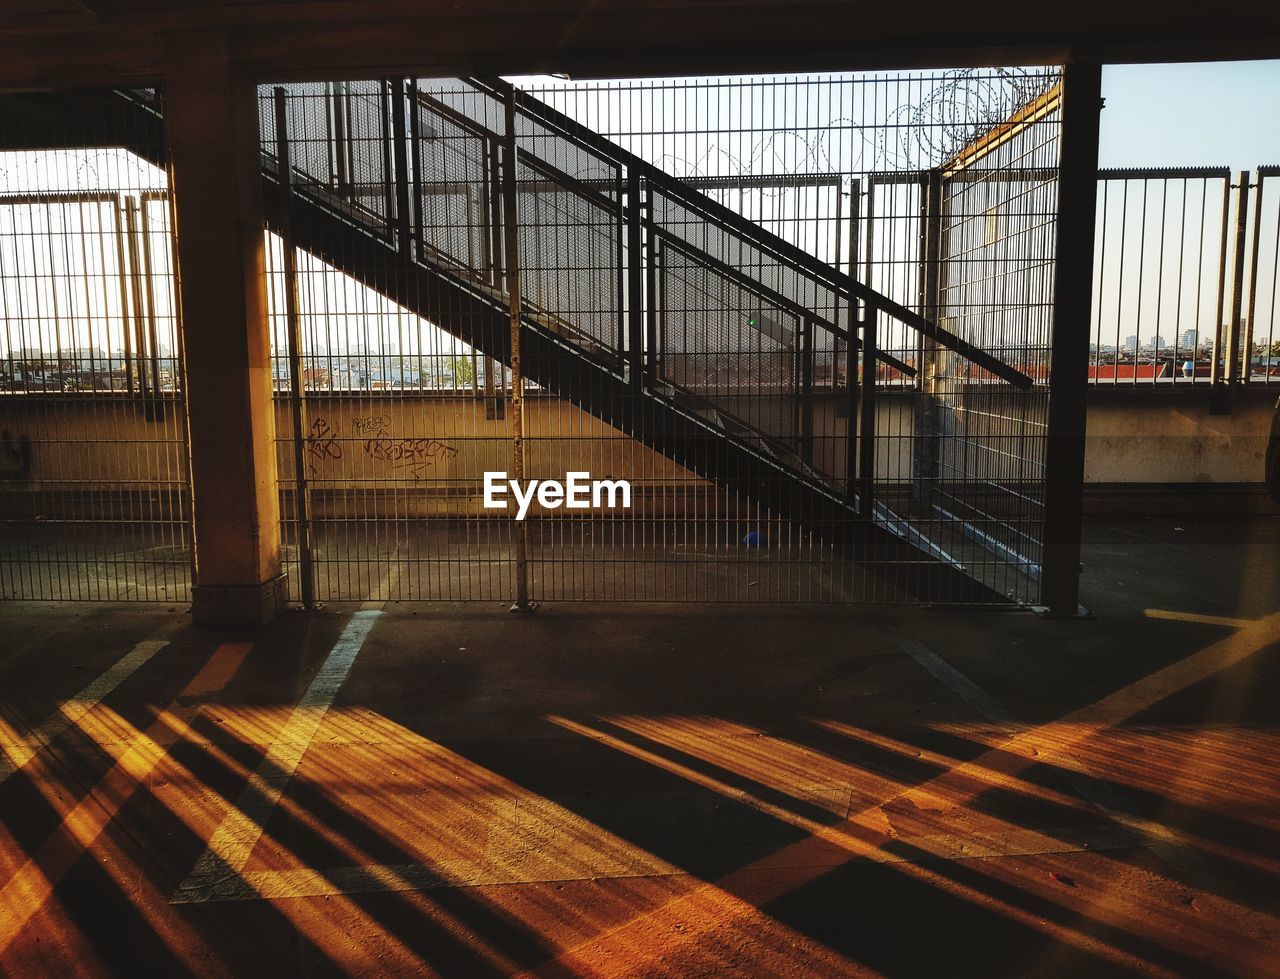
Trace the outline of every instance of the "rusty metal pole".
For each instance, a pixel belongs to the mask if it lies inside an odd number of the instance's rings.
[[[1250,273],[1248,290],[1249,300],[1245,320],[1244,348],[1245,352],[1245,366],[1241,380],[1242,385],[1248,385],[1251,379],[1254,342],[1254,324],[1256,308],[1260,237],[1262,223],[1262,208],[1265,179],[1267,175],[1267,168],[1263,167],[1257,171],[1257,181],[1254,185],[1255,192],[1254,209],[1254,228],[1250,253]]]
[[[1250,171],[1244,170],[1239,173],[1233,267],[1231,312],[1228,326],[1226,383],[1229,389],[1238,384],[1241,365],[1242,314],[1246,255],[1246,233],[1248,221],[1248,204],[1250,181]],[[1247,375],[1249,359],[1246,350],[1243,362],[1244,370]]]
[[[1045,614],[1056,617],[1080,616],[1079,586],[1085,455],[1087,373],[1090,343],[1097,187],[1097,169],[1101,92],[1101,66],[1097,63],[1075,63],[1064,66],[1053,297],[1053,314],[1045,466],[1044,537],[1041,587]]]
[[[521,316],[522,308],[517,217],[517,152],[515,138],[515,90],[508,90],[505,100],[505,125],[502,168],[505,270],[510,319],[512,478],[522,484],[524,479],[524,387],[521,357]],[[524,521],[517,521],[515,531],[516,569],[516,599],[511,611],[527,612],[533,609],[528,597],[527,530]]]
[[[1230,180],[1224,180],[1220,241],[1217,297],[1214,309],[1214,332],[1210,371],[1210,414],[1228,413],[1226,380],[1223,375],[1224,353],[1224,304],[1226,293],[1229,222],[1231,199]]]
[[[310,517],[309,485],[306,476],[306,447],[307,425],[296,263],[289,218],[289,206],[292,182],[290,152],[287,131],[286,93],[282,87],[276,87],[273,92],[276,147],[276,166],[283,204],[280,209],[280,223],[276,230],[281,240],[282,264],[290,376],[290,397],[293,419],[294,509],[297,526],[301,600],[304,608],[309,611],[315,608],[312,531]]]

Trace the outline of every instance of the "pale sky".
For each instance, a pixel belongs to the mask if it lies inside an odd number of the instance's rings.
[[[1235,170],[1280,163],[1280,61],[1107,66],[1102,82],[1106,105],[1101,122],[1100,165],[1104,167],[1228,166]],[[164,185],[161,172],[126,154],[113,151],[38,154],[22,153],[0,154],[0,192],[101,188],[136,192]],[[1190,325],[1208,329],[1213,321],[1212,290],[1207,290],[1203,303],[1187,298],[1180,314],[1170,321],[1179,288],[1177,276],[1168,276],[1163,296],[1148,295],[1138,317],[1133,295],[1113,304],[1114,286],[1103,286],[1102,314],[1117,306],[1118,325],[1098,324],[1101,343],[1119,342],[1132,332],[1145,340],[1158,330],[1166,344]],[[30,307],[25,315],[52,316],[51,302],[20,303],[16,292],[16,251],[7,245],[23,241],[32,246],[37,239],[23,237],[21,209],[6,208],[0,231],[7,255],[0,255],[0,298],[6,308]],[[416,327],[402,323],[383,301],[365,298],[339,301],[329,286],[317,300],[317,308],[353,307],[378,321],[373,334],[409,334],[395,340],[394,347],[406,352],[417,351]],[[837,142],[817,140],[819,152],[807,143],[803,146],[815,159],[770,159],[767,165],[811,169],[851,169],[871,164]],[[116,300],[110,290],[81,309],[74,303],[61,310],[64,319],[119,320],[107,307]],[[1276,265],[1276,230],[1269,227],[1262,243],[1264,271]],[[805,103],[803,120],[821,131],[822,106]],[[694,147],[703,169],[716,173],[718,159],[704,147]],[[49,344],[50,338],[37,338],[42,329],[53,329],[52,323],[32,324],[36,335],[14,345]],[[1126,268],[1127,294],[1135,281],[1155,287],[1150,275],[1135,276],[1135,264]],[[796,143],[782,140],[769,143],[774,155],[796,152]],[[1257,311],[1258,321],[1270,323],[1275,314],[1269,305]],[[110,273],[113,257],[104,252],[100,271]],[[89,345],[89,337],[65,340],[71,346]],[[825,112],[833,118],[844,113],[827,105]],[[742,147],[730,146],[741,157],[749,155]],[[338,349],[346,346],[341,336],[333,338]],[[54,265],[72,260],[53,256]],[[658,147],[643,148],[658,156]]]
[[[1280,60],[1156,65],[1120,65],[1104,67],[1103,90],[1106,106],[1101,117],[1100,165],[1105,168],[1156,166],[1230,166],[1233,170],[1254,169],[1260,164],[1280,164]]]

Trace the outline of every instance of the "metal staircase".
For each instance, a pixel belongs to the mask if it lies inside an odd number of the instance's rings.
[[[986,371],[991,384],[1029,388],[1030,378],[722,206],[503,81],[466,79],[420,87],[404,80],[343,86],[341,115],[308,107],[338,104],[326,98],[290,100],[300,87],[263,93],[264,210],[268,225],[314,256],[503,364],[512,362],[510,284],[519,282],[521,370],[538,387],[577,406],[685,467],[799,526],[898,590],[930,602],[1007,603],[899,513],[875,498],[875,398],[880,364],[911,378],[914,368],[876,348],[877,329],[895,321]],[[119,93],[128,106],[115,141],[156,159],[163,114],[148,94]],[[814,452],[815,404],[838,404],[841,430],[824,416],[826,452]],[[67,98],[57,128],[63,135],[83,110]],[[277,132],[275,102],[283,99],[287,132]],[[291,165],[282,173],[276,157],[288,140]],[[101,140],[101,115],[81,122]]]

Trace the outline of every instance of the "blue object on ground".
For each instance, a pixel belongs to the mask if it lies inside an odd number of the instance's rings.
[[[765,538],[757,531],[750,531],[744,537],[742,541],[743,545],[750,547],[762,547],[765,543]]]

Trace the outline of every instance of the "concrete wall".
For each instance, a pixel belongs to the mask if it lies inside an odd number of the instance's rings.
[[[1093,509],[1159,507],[1159,500],[1213,496],[1211,507],[1269,509],[1261,484],[1264,454],[1276,392],[1256,390],[1239,394],[1229,414],[1212,415],[1207,391],[1092,391],[1086,459],[1088,493]],[[357,484],[373,495],[419,489],[417,505],[471,512],[485,471],[510,469],[509,420],[487,417],[484,402],[470,399],[385,397],[316,398],[309,404],[308,474],[319,494]],[[134,494],[171,489],[181,473],[182,433],[172,409],[162,421],[148,419],[144,405],[121,398],[86,401],[72,397],[37,401],[16,397],[0,399],[0,507],[13,516],[18,500],[36,490],[44,494],[109,492]],[[716,494],[685,470],[582,411],[553,400],[534,397],[527,402],[527,474],[534,478],[558,477],[570,470],[585,470],[600,478],[628,478],[651,500],[682,498],[681,506],[705,506]],[[880,407],[880,473],[888,481],[910,479],[911,404],[909,398],[886,395]],[[822,436],[843,432],[845,424],[828,404],[815,411],[815,461],[822,470],[843,476],[841,444]],[[277,401],[280,473],[289,480],[293,468],[290,406]],[[26,456],[20,444],[24,435],[30,447]]]
[[[1089,399],[1086,457],[1086,511],[1096,513],[1277,512],[1262,486],[1266,446],[1279,390],[1254,388],[1237,393],[1229,414],[1212,414],[1208,391],[1095,391]]]
[[[1088,436],[1086,456],[1086,482],[1094,483],[1212,484],[1217,483],[1260,483],[1263,477],[1264,453],[1278,391],[1238,395],[1229,414],[1211,414],[1208,394],[1176,392],[1137,393],[1104,391],[1095,393],[1088,404]]]

